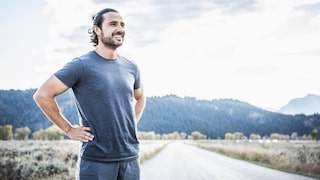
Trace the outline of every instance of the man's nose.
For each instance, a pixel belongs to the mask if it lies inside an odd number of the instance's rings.
[[[120,26],[119,25],[116,29],[116,33],[119,34],[125,34],[125,32],[124,27]]]

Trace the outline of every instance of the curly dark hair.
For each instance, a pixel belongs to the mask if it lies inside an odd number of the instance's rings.
[[[104,8],[106,9],[103,9],[97,13],[97,14],[92,17],[93,25],[94,26],[96,26],[100,28],[101,29],[103,28],[101,27],[103,20],[104,22],[104,18],[103,16],[105,13],[114,12],[118,13],[118,11],[114,9],[108,8]],[[90,41],[93,45],[94,47],[98,45],[98,38],[96,34],[93,29],[93,27],[91,27],[88,31],[88,32],[90,35]]]

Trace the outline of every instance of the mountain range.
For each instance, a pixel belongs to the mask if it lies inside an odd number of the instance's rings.
[[[309,94],[305,96],[306,97],[292,99],[288,104],[282,107],[279,111],[280,113],[287,114],[302,114],[311,115],[316,113],[320,113],[320,95],[310,94]]]
[[[264,136],[268,136],[272,133],[277,133],[291,135],[294,131],[300,136],[305,135],[309,135],[314,128],[320,129],[320,114],[307,115],[303,114],[291,115],[268,111],[238,100],[232,99],[199,100],[193,97],[179,97],[175,95],[168,95],[159,97],[147,97],[147,102],[145,110],[137,127],[139,131],[153,131],[160,134],[171,133],[175,131],[190,134],[194,131],[199,131],[211,139],[224,138],[225,133],[241,132],[248,136],[252,133]],[[52,123],[47,119],[36,105],[32,99],[35,89],[27,90],[0,90],[0,125],[12,124],[13,128],[24,127],[29,127],[32,132],[49,127]],[[78,124],[78,115],[74,103],[72,91],[69,91],[57,97],[57,102],[59,103],[62,112],[72,124]]]

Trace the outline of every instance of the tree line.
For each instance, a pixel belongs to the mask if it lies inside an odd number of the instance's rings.
[[[175,95],[169,95],[158,97],[147,97],[147,102],[145,110],[138,124],[138,131],[143,132],[155,132],[155,134],[170,134],[173,132],[184,132],[189,135],[196,131],[206,135],[208,139],[223,139],[228,132],[242,132],[247,138],[252,134],[256,134],[262,137],[270,136],[272,133],[285,134],[289,135],[295,132],[300,136],[306,135],[307,136],[315,129],[320,131],[320,114],[308,115],[301,114],[293,115],[286,115],[279,113],[268,111],[238,100],[232,99],[199,100],[192,97],[179,97]],[[21,128],[28,127],[32,134],[40,130],[44,131],[52,125],[52,124],[39,109],[32,99],[35,89],[28,90],[0,90],[0,125],[5,125],[10,124],[16,128]],[[57,102],[59,103],[62,112],[72,124],[78,124],[78,113],[74,103],[72,91],[70,91],[57,97]]]
[[[138,138],[141,140],[182,140],[186,139],[197,140],[202,140],[207,139],[207,135],[203,134],[198,131],[194,131],[189,135],[184,132],[180,132],[180,133],[176,131],[171,133],[165,134],[157,134],[153,131],[148,132],[140,131],[138,133]],[[13,129],[12,125],[7,125],[1,126],[0,124],[0,140],[13,140],[11,139],[20,140],[28,140],[30,136],[31,130],[27,127],[20,128],[16,128],[13,133]],[[32,133],[32,140],[62,140],[66,138],[62,130],[60,130],[57,126],[53,125],[44,130],[41,129]],[[275,133],[272,133],[268,138],[272,140],[276,139],[279,140],[308,140],[312,139],[319,140],[319,135],[317,129],[314,129],[309,136],[305,135],[301,137],[295,132],[290,135],[292,136]],[[261,135],[252,133],[248,138],[241,132],[237,132],[231,133],[227,132],[224,137],[225,140],[258,140],[262,139]]]
[[[5,125],[1,126],[0,124],[0,140],[13,140],[11,139],[18,140],[28,140],[30,137],[31,130],[27,127],[19,128],[15,128],[13,131],[13,126],[11,125]],[[41,129],[32,133],[32,139],[37,140],[63,140],[64,138],[64,134],[57,126],[53,125],[49,127],[43,130],[44,129]]]
[[[211,139],[222,139],[227,132],[241,132],[248,137],[252,134],[258,134],[262,137],[268,136],[273,133],[286,134],[290,135],[291,133],[295,132],[300,136],[309,135],[313,129],[320,130],[320,115],[316,114],[308,116],[303,114],[291,115],[287,115],[275,112],[271,112],[254,106],[247,103],[232,99],[202,100],[197,100],[196,98],[188,97],[181,98],[174,95],[168,95],[170,96],[156,97],[151,97],[147,99],[147,103],[145,111],[138,125],[138,129],[145,131],[154,131],[159,134],[172,132],[176,131],[185,132],[189,134],[194,131],[199,131],[206,135]]]

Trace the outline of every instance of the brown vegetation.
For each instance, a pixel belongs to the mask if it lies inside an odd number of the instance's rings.
[[[268,167],[290,172],[300,174],[311,176],[315,177],[320,178],[320,143],[315,141],[280,141],[276,140],[244,141],[231,141],[218,140],[214,141],[193,141],[196,146],[212,151],[214,151],[225,155],[244,160],[257,163]]]
[[[0,141],[0,172],[2,180],[17,179],[59,179],[64,180],[75,179],[76,165],[78,157],[79,143],[71,140],[51,141],[33,141],[30,140],[26,141]],[[152,157],[156,153],[160,151],[167,143],[166,141],[141,141],[141,162]]]
[[[1,141],[0,154],[1,161],[0,162],[0,174],[2,175],[2,179],[47,179],[73,179],[76,165],[78,149],[79,147],[78,143],[73,141]]]
[[[25,179],[26,177],[29,179],[75,179],[76,163],[78,158],[79,142],[69,140],[55,141],[35,141],[31,140],[23,141],[13,141],[0,141],[0,169],[1,179]],[[320,143],[315,141],[289,141],[267,140],[247,141],[239,140],[235,141],[215,140],[188,141],[199,147],[237,158],[253,162],[273,168],[291,172],[320,178]],[[146,160],[151,158],[167,145],[171,141],[157,140],[141,140],[140,161],[142,163]]]

